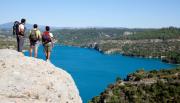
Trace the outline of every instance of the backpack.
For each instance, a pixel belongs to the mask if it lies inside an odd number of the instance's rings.
[[[13,35],[18,35],[19,33],[19,27],[20,23],[17,21],[15,21],[13,27]]]
[[[45,45],[46,44],[52,41],[50,36],[50,32],[47,32],[47,31],[43,33],[42,37],[42,41]]]
[[[33,42],[35,42],[39,39],[37,35],[37,30],[31,30],[31,32],[29,36],[29,40]]]

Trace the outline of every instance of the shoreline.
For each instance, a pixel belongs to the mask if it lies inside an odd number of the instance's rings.
[[[96,47],[84,46],[70,45],[63,44],[57,43],[59,45],[72,47],[85,48],[89,49],[93,49],[103,54],[109,55],[120,54],[123,56],[126,56],[134,58],[134,57],[139,58],[155,59],[157,59],[161,60],[161,62],[169,64],[171,64],[175,65],[180,66],[180,64],[169,62],[163,59],[161,58],[163,57],[159,57],[147,56],[139,56],[141,55],[137,56],[139,55],[128,54],[128,55],[124,53],[116,51],[109,51],[111,52],[107,51],[103,51]]]

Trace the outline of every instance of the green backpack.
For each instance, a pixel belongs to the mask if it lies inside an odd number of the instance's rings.
[[[29,37],[30,41],[34,42],[38,41],[37,30],[31,30],[30,36]]]

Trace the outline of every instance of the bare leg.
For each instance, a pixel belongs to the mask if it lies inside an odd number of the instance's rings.
[[[46,59],[47,61],[47,52],[45,48],[44,47],[44,51]]]
[[[37,58],[37,56],[38,48],[36,47],[34,47],[34,57]]]
[[[32,57],[32,51],[33,49],[30,45],[30,51],[29,49],[30,57]]]
[[[50,60],[50,56],[51,52],[48,51],[47,54],[47,60]]]

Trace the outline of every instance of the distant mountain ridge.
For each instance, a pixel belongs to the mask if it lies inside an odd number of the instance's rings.
[[[14,24],[14,22],[7,22],[9,23],[0,24],[0,29],[12,29],[12,28]],[[26,28],[28,29],[32,29],[33,28],[33,24],[27,23],[26,24]],[[42,31],[45,27],[45,25],[38,25],[39,29],[42,29]],[[52,27],[50,28],[57,29],[58,29],[58,27]]]
[[[88,29],[92,28],[101,29],[107,28],[110,29],[127,29],[129,28],[121,27],[98,27],[94,26],[80,27],[64,27],[50,26],[52,29]],[[12,29],[14,22],[8,22],[6,23],[0,24],[0,29],[8,29],[8,30]],[[26,28],[28,29],[32,29],[32,28],[34,24],[28,23],[26,23]],[[38,23],[39,29],[44,30],[44,29],[46,25],[39,25]]]

